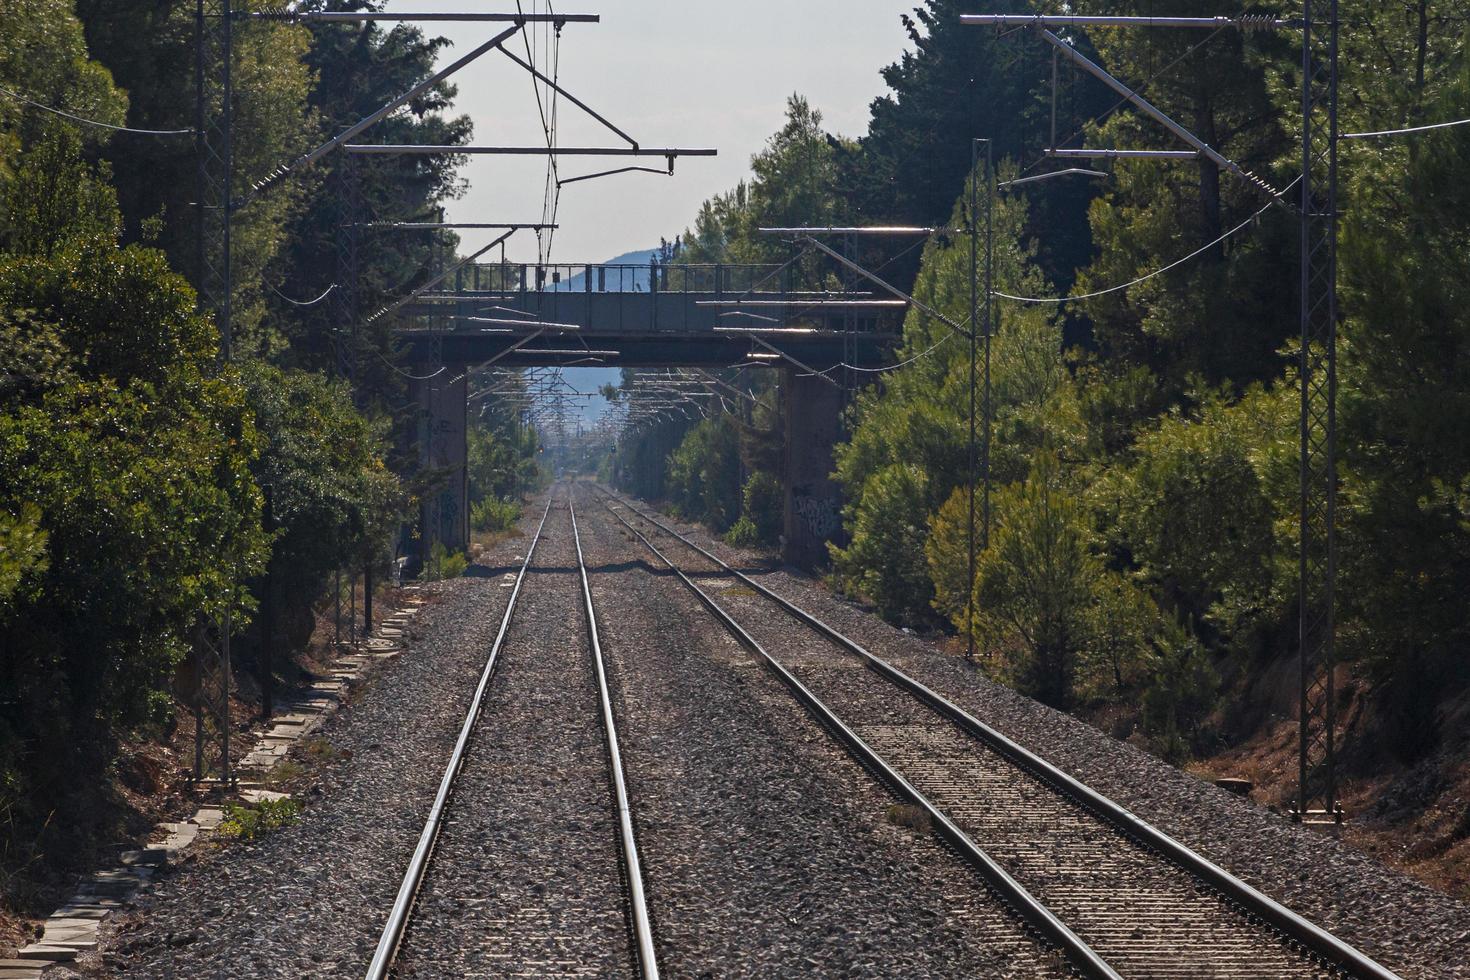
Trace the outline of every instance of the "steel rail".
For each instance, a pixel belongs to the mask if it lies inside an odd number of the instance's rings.
[[[509,629],[526,574],[551,509],[553,499],[549,495],[547,504],[517,576],[497,633],[418,843],[408,865],[366,974],[366,980],[385,980],[399,947],[421,884],[434,850],[442,825],[444,811],[464,761],[472,732],[479,718],[486,693],[498,662],[498,657]]]
[[[715,564],[753,590],[771,600],[808,627],[866,661],[877,672],[945,716],[1017,766],[1074,800],[1142,845],[1151,848],[1211,886],[1251,914],[1257,916],[1294,941],[1360,980],[1402,980],[1397,974],[1235,876],[993,728],[789,600],[746,575],[680,533],[598,486],[598,490]]]
[[[605,734],[611,780],[618,812],[621,845],[629,893],[630,916],[640,974],[644,980],[656,980],[659,976],[651,922],[647,906],[641,866],[609,689],[595,611],[571,493],[569,489],[568,504],[587,620],[590,643],[598,685],[602,719]]]
[[[899,796],[924,811],[938,833],[968,861],[1003,899],[1012,904],[1022,919],[1059,947],[1082,975],[1099,980],[1122,980],[1120,976],[1084,941],[994,860],[963,830],[858,735],[810,689],[767,651],[717,602],[604,500],[603,505],[610,515],[631,532],[663,563],[667,566],[742,646],[759,656],[805,707],[841,742],[858,761],[877,773]]]

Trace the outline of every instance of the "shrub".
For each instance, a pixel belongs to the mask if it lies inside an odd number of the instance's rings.
[[[1059,462],[1053,453],[1038,453],[1026,482],[1003,487],[995,496],[995,523],[990,545],[979,557],[975,584],[976,636],[987,649],[1011,651],[1013,679],[1022,690],[1053,706],[1064,707],[1070,702],[1078,655],[1087,640],[1089,611],[1102,569],[1091,552],[1083,510],[1067,485]]]
[[[423,581],[438,581],[460,577],[468,569],[469,561],[462,552],[450,552],[442,542],[435,541],[431,548],[429,558],[425,563],[422,575]]]
[[[762,543],[756,525],[747,515],[742,515],[725,535],[724,539],[728,544],[738,547],[752,547]]]
[[[505,531],[514,526],[521,516],[522,508],[518,502],[509,498],[487,497],[471,506],[471,523],[474,531],[483,533]]]
[[[295,823],[301,810],[300,804],[289,798],[265,800],[255,804],[227,804],[224,809],[224,816],[217,830],[221,836],[249,841]]]
[[[855,590],[873,602],[885,618],[913,622],[932,618],[930,606],[933,590],[922,545],[927,528],[926,503],[929,479],[920,467],[908,464],[892,464],[877,471],[863,486],[856,503],[847,507],[846,522],[852,537],[846,549],[828,545],[844,587]]]
[[[750,475],[742,491],[742,520],[751,523],[755,540],[764,544],[775,544],[781,532],[784,514],[784,494],[780,483],[772,473],[758,470]]]

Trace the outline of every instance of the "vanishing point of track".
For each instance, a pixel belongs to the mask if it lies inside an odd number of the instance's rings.
[[[532,565],[557,500],[553,492],[541,517],[513,583],[500,624],[422,832],[402,880],[367,973],[368,980],[382,980],[392,974],[415,915],[415,909],[432,868],[479,725],[496,676],[511,667],[501,661],[515,662],[515,651],[505,652]],[[581,603],[587,629],[587,652],[596,681],[598,723],[603,731],[611,806],[616,815],[616,839],[606,840],[606,847],[617,849],[629,948],[626,961],[643,980],[659,977],[636,840],[597,622],[572,501],[569,495],[564,506],[570,520],[571,540],[576,557]],[[439,869],[437,875],[453,869]]]

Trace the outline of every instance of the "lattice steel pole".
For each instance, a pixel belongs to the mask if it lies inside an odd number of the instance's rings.
[[[232,140],[233,102],[232,70],[233,18],[232,0],[198,0],[196,7],[196,211],[198,227],[197,256],[197,286],[201,311],[213,315],[219,334],[219,355],[222,365],[232,357],[232,282],[231,227],[234,208]],[[231,618],[228,604],[219,616],[204,616],[196,627],[193,649],[195,672],[195,779],[202,780],[215,772],[222,783],[232,783],[229,702],[231,683],[230,644]]]
[[[970,243],[970,269],[968,482],[967,543],[968,571],[966,605],[966,659],[974,658],[973,597],[977,566],[976,486],[977,480],[977,386],[983,408],[983,437],[979,447],[978,465],[983,483],[983,510],[979,550],[988,549],[990,528],[992,399],[991,362],[993,283],[993,216],[996,188],[994,177],[993,146],[991,139],[972,139],[972,163],[969,182],[968,219]],[[983,291],[980,279],[979,252],[979,212],[978,171],[981,143],[985,146],[983,178],[985,182],[985,230]],[[982,343],[984,360],[977,366]]]
[[[229,360],[232,350],[231,220],[233,209],[232,109],[233,96],[232,77],[233,15],[231,0],[198,0],[196,10],[196,121],[198,252],[198,289],[202,309],[213,314],[219,331],[221,360]]]
[[[1299,648],[1300,668],[1299,777],[1294,819],[1301,821],[1317,818],[1341,822],[1335,778],[1334,599],[1336,571],[1336,337],[1338,316],[1336,286],[1337,202],[1338,0],[1304,0],[1302,55],[1301,316],[1300,390],[1301,396],[1300,447]]]
[[[359,312],[361,227],[363,214],[361,181],[356,158],[344,154],[338,161],[332,176],[338,220],[335,242],[336,252],[336,289],[332,293],[331,324],[335,373],[353,386],[356,397]]]

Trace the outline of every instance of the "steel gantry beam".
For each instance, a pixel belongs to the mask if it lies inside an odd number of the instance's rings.
[[[1337,230],[1338,56],[1339,13],[1337,0],[1304,0],[1300,21],[1261,15],[1227,17],[1051,16],[1000,14],[960,15],[961,24],[1033,28],[1056,50],[1100,80],[1204,156],[1286,205],[1284,195],[1229,161],[1053,33],[1050,28],[1091,26],[1258,30],[1300,29],[1301,33],[1300,235],[1299,476],[1298,608],[1299,707],[1297,788],[1291,814],[1297,822],[1340,824],[1344,817],[1336,785],[1335,592],[1337,573],[1336,526],[1336,436]]]
[[[398,154],[417,155],[515,155],[568,156],[647,156],[671,158],[686,157],[714,157],[719,151],[711,148],[626,147],[556,146],[468,146],[411,144],[395,145],[373,144],[345,144],[341,147],[348,153],[368,155]]]

